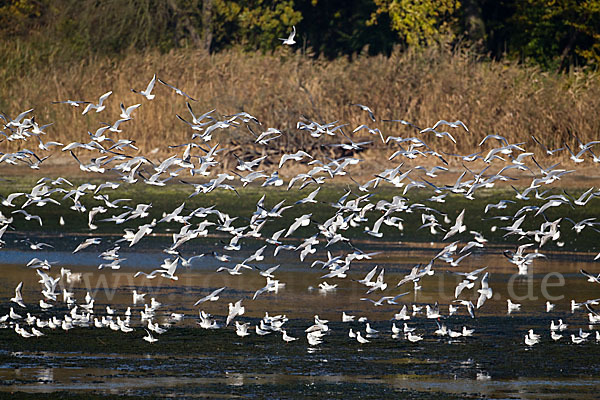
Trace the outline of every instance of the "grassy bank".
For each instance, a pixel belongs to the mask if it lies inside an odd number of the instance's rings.
[[[363,123],[379,128],[387,136],[410,136],[418,134],[411,128],[379,119],[405,119],[422,127],[431,126],[440,119],[464,121],[472,133],[455,130],[458,144],[430,136],[423,137],[438,150],[468,154],[476,150],[479,142],[485,135],[493,133],[505,136],[510,143],[525,142],[533,148],[532,133],[550,147],[558,147],[564,141],[575,145],[574,134],[584,141],[600,138],[600,120],[593,117],[600,107],[600,82],[598,74],[577,72],[556,74],[521,65],[479,61],[467,51],[450,52],[442,48],[432,48],[422,51],[396,51],[390,56],[358,56],[351,62],[343,58],[330,61],[307,58],[286,48],[274,54],[265,55],[232,50],[210,55],[200,51],[180,50],[165,54],[154,52],[131,54],[121,59],[91,57],[69,65],[49,63],[40,67],[2,69],[0,83],[0,112],[12,117],[29,108],[35,108],[36,120],[41,124],[52,123],[45,139],[69,143],[73,141],[89,141],[88,131],[95,131],[102,122],[113,123],[118,118],[120,101],[127,105],[139,102],[143,104],[117,137],[134,139],[144,155],[155,149],[162,154],[174,152],[165,145],[188,142],[192,131],[174,115],[188,116],[184,98],[157,83],[155,100],[149,102],[131,92],[130,88],[143,89],[154,73],[198,99],[193,105],[195,112],[200,113],[216,108],[218,113],[224,115],[246,110],[263,122],[263,128],[275,127],[286,133],[270,151],[292,150],[301,148],[333,153],[304,132],[296,130],[296,124],[305,116],[314,121],[347,123],[346,133]],[[245,126],[216,133],[212,140],[242,153],[260,153]],[[81,115],[81,109],[62,104],[52,105],[51,101],[68,99],[93,101],[109,90],[114,91],[104,112]],[[375,142],[360,156],[377,159],[383,144],[363,129],[354,136]],[[38,143],[4,142],[0,146],[0,152],[14,151],[22,147],[35,148]],[[365,112],[350,103],[362,103],[372,108],[379,121],[371,122]],[[62,154],[54,150],[53,159]],[[328,139],[339,143],[340,137]]]

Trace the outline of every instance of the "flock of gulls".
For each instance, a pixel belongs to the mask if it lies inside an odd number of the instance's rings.
[[[84,327],[129,332],[145,330],[144,340],[153,343],[184,318],[198,318],[197,325],[205,329],[230,329],[241,338],[251,335],[279,335],[285,343],[305,337],[309,347],[319,346],[331,332],[327,320],[317,317],[302,333],[286,329],[287,315],[266,315],[253,326],[242,316],[257,297],[285,291],[285,283],[276,278],[280,266],[259,266],[267,253],[294,252],[306,268],[321,269],[319,291],[335,291],[340,281],[352,276],[353,285],[365,288],[360,300],[391,309],[389,327],[374,329],[368,319],[345,311],[338,317],[348,325],[347,335],[361,345],[390,334],[394,339],[418,342],[430,336],[463,341],[477,334],[472,327],[452,325],[452,316],[459,314],[473,318],[493,295],[492,276],[485,266],[466,273],[452,270],[471,255],[484,251],[487,241],[484,234],[464,224],[465,209],[453,218],[435,209],[451,195],[473,200],[477,192],[501,182],[520,182],[512,197],[484,207],[481,217],[495,219],[505,237],[519,237],[519,247],[503,250],[507,261],[515,265],[515,273],[527,275],[550,241],[561,247],[561,232],[568,229],[587,234],[600,231],[600,223],[594,216],[577,222],[567,217],[549,221],[546,211],[559,206],[566,211],[595,202],[600,193],[591,187],[576,199],[568,193],[547,194],[552,185],[575,171],[556,164],[544,167],[534,157],[541,152],[546,160],[568,151],[573,164],[599,162],[593,148],[600,142],[581,143],[575,151],[566,144],[553,150],[534,137],[527,143],[511,143],[495,133],[481,138],[479,151],[465,156],[434,151],[434,144],[473,134],[462,121],[440,121],[425,129],[402,119],[381,120],[367,105],[352,104],[365,115],[365,124],[353,128],[336,121],[325,123],[302,118],[297,125],[297,134],[323,141],[324,148],[344,155],[335,159],[302,151],[256,158],[224,152],[212,135],[226,135],[228,129],[244,130],[258,151],[278,149],[277,140],[286,133],[264,125],[247,111],[221,117],[214,109],[197,115],[192,107],[194,97],[154,76],[144,90],[132,89],[141,102],[127,106],[121,103],[118,119],[82,136],[81,141],[66,144],[45,140],[51,136],[52,123],[40,124],[32,108],[12,117],[0,114],[2,140],[22,149],[0,154],[0,164],[25,165],[38,170],[49,157],[58,153],[72,158],[82,171],[97,179],[109,175],[111,180],[74,186],[67,178],[41,178],[29,192],[14,192],[0,199],[0,247],[7,247],[2,237],[19,218],[27,221],[32,232],[45,224],[35,210],[66,205],[86,219],[91,235],[101,225],[139,221],[136,229],[125,229],[121,238],[113,241],[100,237],[87,237],[72,252],[102,248],[99,269],[118,270],[122,261],[120,248],[133,248],[165,223],[181,226],[172,236],[172,243],[164,249],[165,261],[154,270],[134,274],[140,282],[159,277],[176,281],[180,270],[211,256],[221,264],[215,272],[239,276],[258,273],[266,282],[251,296],[223,306],[222,316],[210,315],[201,308],[205,302],[216,302],[229,288],[205,288],[206,296],[196,300],[197,316],[170,311],[156,299],[133,289],[131,305],[125,311],[98,305],[89,290],[81,300],[68,288],[82,277],[63,267],[58,274],[51,261],[34,258],[23,268],[35,269],[41,286],[40,298],[24,298],[22,281],[15,289],[8,313],[0,317],[0,325],[25,338],[43,337],[48,330],[70,330]],[[185,202],[163,212],[162,218],[149,220],[152,205],[116,198],[110,192],[127,185],[166,186],[169,182],[186,184],[192,197],[220,190],[242,191],[248,184],[262,188],[285,186],[292,194],[305,187],[313,188],[302,200],[268,205],[268,189],[250,216],[231,216],[215,207],[186,208]],[[367,263],[377,254],[364,251],[344,234],[349,228],[361,232],[370,240],[380,240],[387,229],[410,231],[425,229],[444,247],[426,263],[417,265],[397,283],[386,281],[385,268],[374,265],[365,276],[352,268],[354,263]],[[190,141],[163,149],[175,154],[159,162],[140,154],[133,140],[124,138],[138,107],[172,93],[185,98],[187,112],[174,115],[190,133]],[[565,319],[586,318],[592,325],[600,322],[600,315],[594,309],[600,298],[580,302],[571,301],[571,313],[552,323],[547,333],[523,332],[525,346],[532,346],[543,340],[581,342],[592,341],[591,331],[569,330]],[[422,282],[435,274],[453,274],[461,277],[448,306],[403,302],[403,296],[420,291]],[[364,182],[354,180],[352,170],[361,168],[360,152],[380,139],[389,165]],[[288,226],[268,236],[262,230],[294,208],[309,210],[311,206],[325,207],[332,212],[328,219],[316,220],[310,212],[300,215]],[[74,107],[82,110],[82,119],[92,112],[110,114],[111,90],[94,101],[56,101],[54,107]],[[182,254],[181,246],[213,233],[230,238],[224,246],[205,254]],[[336,180],[349,187],[335,203],[319,201],[321,187]],[[448,159],[458,160],[465,167],[453,184],[437,184],[435,178],[449,172]],[[382,186],[395,187],[398,193],[390,200],[371,201],[374,193]],[[421,190],[432,195],[421,203],[411,202],[406,193]],[[404,217],[409,213],[421,216],[421,226],[405,226]],[[244,240],[263,241],[265,245],[252,252],[244,251]],[[234,156],[235,172],[221,169],[223,158]],[[33,252],[52,246],[27,239],[26,243]],[[366,130],[374,139],[370,141],[353,140],[354,134]],[[525,204],[512,215],[500,215],[510,204]],[[522,306],[508,299],[507,313],[519,312]],[[581,271],[592,284],[600,284],[600,276]],[[279,170],[284,167],[298,174],[286,178]],[[408,132],[404,137],[387,134],[385,130]],[[545,312],[554,313],[555,304],[547,302]],[[283,43],[293,45],[295,31]],[[542,206],[528,204],[529,199],[541,200]],[[329,251],[336,242],[339,253]],[[595,331],[595,340],[600,342],[600,331]],[[185,176],[200,178],[190,183]]]

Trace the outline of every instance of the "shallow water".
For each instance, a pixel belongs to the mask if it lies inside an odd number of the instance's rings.
[[[256,271],[246,271],[239,277],[213,271],[221,264],[208,255],[200,259],[189,269],[178,269],[179,280],[132,278],[135,271],[157,268],[167,255],[149,248],[120,254],[129,261],[118,271],[98,270],[98,253],[91,249],[75,255],[62,251],[34,252],[20,250],[2,251],[0,291],[0,315],[7,313],[16,283],[23,281],[23,299],[30,307],[26,310],[37,316],[61,315],[69,310],[59,302],[51,311],[41,311],[36,304],[41,297],[37,273],[23,264],[34,257],[57,262],[48,273],[55,277],[63,266],[83,275],[81,281],[65,284],[80,304],[88,290],[96,298],[95,317],[106,315],[105,306],[110,305],[120,317],[132,302],[131,290],[136,289],[163,303],[156,316],[163,324],[171,312],[185,313],[185,319],[157,337],[159,341],[151,345],[141,339],[146,333],[139,321],[139,305],[132,308],[132,333],[113,332],[107,328],[76,328],[67,332],[45,328],[43,337],[23,339],[11,329],[0,329],[0,391],[41,393],[86,392],[114,394],[175,396],[179,397],[236,396],[264,398],[324,394],[328,397],[356,396],[377,398],[395,394],[407,398],[449,397],[528,398],[596,398],[600,365],[600,347],[584,310],[571,311],[570,302],[600,297],[597,284],[588,283],[578,270],[597,270],[588,258],[549,254],[549,258],[535,260],[531,275],[519,276],[501,254],[473,255],[456,269],[436,262],[436,274],[421,279],[422,289],[414,293],[411,284],[384,293],[412,292],[393,305],[376,306],[362,299],[367,289],[353,280],[361,279],[375,264],[385,268],[385,280],[391,288],[417,263],[429,261],[436,248],[390,245],[371,260],[353,262],[348,278],[326,280],[339,286],[328,293],[317,289],[324,271],[299,262],[296,254],[283,252],[275,259],[269,254],[256,266],[263,269],[278,263],[277,278],[286,285],[277,293],[265,293],[252,300],[253,293],[266,282]],[[203,330],[197,325],[199,309],[209,312],[221,323],[227,318],[227,303],[242,299],[247,313],[235,319],[255,325],[267,310],[270,315],[285,314],[291,319],[284,325],[290,335],[300,339],[292,343],[282,342],[280,333],[239,338],[232,327],[215,330]],[[406,321],[426,338],[417,344],[391,337],[391,318],[405,304],[426,305],[439,301],[443,324],[456,331],[465,326],[476,330],[472,337],[451,339],[434,335],[438,324],[421,313]],[[469,271],[486,265],[494,295],[471,319],[462,306],[457,314],[448,317],[448,305],[454,298],[454,288],[461,278],[447,271]],[[363,346],[348,337],[349,329],[365,332],[365,323],[341,323],[341,312],[367,317],[379,334]],[[330,320],[330,330],[320,346],[309,347],[304,332],[315,315]],[[549,336],[550,321],[561,318],[569,325],[562,340],[554,343]],[[197,299],[222,286],[227,287],[218,301],[192,306]],[[581,328],[592,333],[587,343],[572,345],[568,336]],[[541,343],[528,348],[522,341],[529,328],[542,335]],[[507,315],[506,298],[521,303],[521,310]],[[476,301],[478,284],[473,289],[464,291],[460,298]],[[544,312],[547,298],[557,305],[551,313]],[[196,248],[197,253],[209,251],[211,243]],[[247,249],[238,258],[243,259],[255,249]],[[377,299],[383,295],[379,291],[366,297]]]

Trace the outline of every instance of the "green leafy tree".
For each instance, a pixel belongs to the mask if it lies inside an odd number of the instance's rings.
[[[600,0],[589,0],[580,5],[583,21],[576,21],[572,22],[572,26],[579,34],[585,38],[575,49],[575,52],[580,56],[584,58],[589,62],[595,64],[596,66],[600,66]]]
[[[293,0],[278,1],[274,0],[240,0],[236,1],[214,0],[213,7],[213,34],[218,47],[224,47],[233,43],[241,43],[246,49],[253,49],[272,50],[281,43],[278,38],[287,36],[292,27],[302,21],[302,14],[295,9]]]
[[[32,0],[0,0],[0,32],[3,35],[9,35],[22,34],[26,32],[44,12],[45,6],[43,2]]]
[[[452,33],[457,21],[460,2],[456,0],[373,0],[378,8],[373,14],[369,22],[376,25],[379,14],[387,14],[391,22],[392,29],[397,32],[400,37],[407,45],[420,47],[433,44],[443,35],[453,34]]]

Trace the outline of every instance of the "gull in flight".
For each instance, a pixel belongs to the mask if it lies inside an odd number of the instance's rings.
[[[352,151],[353,150],[360,150],[364,149],[361,146],[372,143],[372,141],[356,142],[355,142],[350,139],[350,144],[345,143],[333,144],[325,144],[321,146],[332,147],[338,147],[343,149],[344,150]]]
[[[258,166],[262,160],[263,161],[267,157],[266,155],[255,159],[248,162],[244,161],[237,156],[238,155],[233,154],[233,156],[237,159],[239,164],[236,168],[237,170],[242,171],[246,171],[253,172],[254,168]]]
[[[264,256],[262,255],[264,251],[267,246],[265,245],[255,251],[255,253],[250,256],[243,261],[242,264],[245,264],[254,261],[262,261],[264,258]]]
[[[555,153],[564,150],[564,147],[556,148],[558,149],[551,150],[545,145],[539,141],[536,137],[532,135],[532,140],[533,138],[534,142],[541,146],[543,150],[544,150],[546,154],[551,156]]]
[[[566,192],[566,190],[563,190],[566,195],[570,198],[572,199],[574,204],[580,206],[584,206],[593,198],[598,196],[598,194],[596,193],[590,193],[594,190],[594,186],[579,196],[579,198],[575,199]],[[591,218],[589,219],[585,219],[586,223],[595,220],[595,218]],[[569,221],[575,224],[572,220]]]
[[[437,131],[433,128],[427,128],[420,131],[420,133],[434,132],[435,136],[441,138],[445,136],[447,137],[455,143],[456,143],[456,141],[452,135],[450,133],[446,132],[439,132]]]
[[[245,307],[241,305],[242,300],[238,300],[235,304],[229,303],[229,310],[226,322],[226,325],[230,325],[229,324],[235,317],[239,315],[243,315],[245,311]]]
[[[316,202],[318,201],[314,200],[320,189],[320,187],[317,188],[317,189],[312,192],[306,197],[300,200],[293,204],[318,203]]]
[[[132,118],[131,113],[136,109],[142,105],[140,104],[135,104],[126,108],[125,107],[123,103],[120,103],[120,105],[121,113],[119,117],[124,120],[128,120]]]
[[[364,124],[362,124],[353,130],[352,133],[354,133],[362,129],[367,129],[369,133],[375,135],[379,134],[382,139],[382,140],[385,144],[385,140],[383,139],[381,131],[377,128],[375,128],[373,129]]]
[[[465,124],[459,120],[453,122],[449,122],[444,120],[440,120],[431,128],[435,130],[438,126],[442,125],[446,125],[453,128],[462,127],[468,132],[470,132],[469,131]]]
[[[367,298],[361,298],[360,300],[364,301],[368,301],[372,302],[375,306],[381,306],[385,300],[386,304],[395,305],[397,304],[396,300],[403,296],[404,296],[410,293],[409,292],[405,292],[395,296],[384,296],[382,297],[377,301]]]
[[[311,221],[310,220],[312,213],[309,213],[295,219],[295,221],[288,229],[284,237],[287,237],[294,233],[300,226],[304,227],[309,225]]]
[[[75,107],[79,107],[82,104],[90,104],[90,102],[86,101],[79,101],[67,100],[65,101],[52,101],[52,104],[67,104]]]
[[[455,260],[448,260],[448,263],[453,267],[457,267],[462,260],[467,257],[472,253],[470,252],[467,253]]]
[[[466,279],[464,280],[463,280],[456,286],[455,291],[455,298],[458,298],[463,290],[466,288],[469,289],[473,288],[474,284],[475,283],[467,279]]]
[[[570,159],[574,162],[576,163],[580,163],[585,161],[586,160],[580,156],[591,150],[589,148],[585,147],[576,154],[572,151],[570,147],[565,143],[565,146],[571,155]]]
[[[279,264],[258,273],[262,276],[267,277],[273,279],[274,277],[273,272],[279,268],[280,266],[280,264]]]
[[[382,224],[385,218],[385,215],[381,217],[374,223],[373,230],[366,226],[364,229],[364,232],[370,235],[379,238],[383,237],[383,233],[379,231]]]
[[[268,143],[270,141],[280,137],[282,133],[278,130],[274,128],[268,128],[267,130],[259,134],[261,135],[256,135],[252,130],[248,124],[247,127],[252,134],[256,137],[255,143],[258,143],[264,146],[266,146]],[[276,136],[272,136],[270,137],[268,136],[273,134],[279,134]]]
[[[467,309],[468,312],[471,317],[471,318],[475,318],[474,310],[474,306],[472,302],[469,300],[454,300],[452,301],[461,304],[459,305],[464,305]]]
[[[252,300],[254,300],[261,294],[267,291],[277,291],[279,286],[279,281],[277,280],[272,280],[268,277],[267,283],[264,287],[257,290],[253,296]]]
[[[146,328],[147,336],[144,336],[143,339],[148,342],[151,343],[153,343],[159,340],[155,338],[151,335],[151,334]]]
[[[251,333],[248,332],[249,323],[240,324],[238,321],[235,321],[236,327],[236,333],[238,336],[243,337],[247,336]]]
[[[487,269],[487,267],[485,267],[469,272],[459,272],[449,271],[456,275],[464,276],[467,279],[473,281],[477,280],[478,276],[477,275]]]
[[[177,257],[172,261],[169,259],[165,259],[163,263],[158,270],[152,271],[150,275],[154,275],[160,273],[162,277],[167,278],[173,280],[178,280],[178,277],[174,275],[178,266],[179,258]]]
[[[384,283],[384,271],[386,271],[382,268],[376,280],[376,282],[368,282],[370,283],[366,285],[371,287],[370,288],[367,292],[367,294],[369,294],[379,289],[380,290],[384,291],[387,287],[387,283]]]
[[[226,287],[222,287],[222,288],[217,289],[210,294],[198,300],[194,305],[195,306],[202,303],[206,301],[217,301],[219,298],[218,294],[219,295]]]
[[[154,87],[156,80],[156,75],[154,74],[152,79],[145,90],[139,92],[134,89],[131,89],[131,91],[137,94],[143,95],[147,100],[151,100],[154,99],[155,95],[151,94],[152,91]]]
[[[9,194],[6,198],[0,196],[0,199],[2,199],[1,203],[3,206],[10,207],[15,207],[15,204],[13,204],[13,200],[22,195],[25,195],[25,193],[19,192]]]
[[[333,291],[337,290],[337,284],[333,285],[329,284],[328,283],[324,281],[325,282],[319,283],[319,288],[320,292],[325,293],[330,292],[328,291]]]
[[[38,146],[41,150],[47,151],[51,150],[49,148],[49,146],[63,146],[64,144],[59,142],[53,141],[49,141],[45,143],[42,140],[38,135],[37,138],[38,139],[40,143]]]
[[[99,238],[88,238],[83,242],[77,246],[77,248],[71,253],[75,253],[84,249],[92,245],[97,245],[101,243],[101,239]]]
[[[4,120],[6,122],[5,126],[6,128],[15,127],[19,128],[23,127],[27,127],[32,124],[33,118],[29,119],[24,119],[22,123],[21,120],[22,119],[28,114],[34,110],[33,108],[19,114],[15,119],[8,121],[4,115],[0,114],[0,118]]]
[[[20,282],[15,289],[15,296],[9,300],[13,302],[24,308],[27,306],[23,303],[23,299],[21,293],[21,289],[23,285],[23,282]]]
[[[477,290],[479,294],[480,292],[480,296],[478,297],[477,306],[476,308],[478,309],[484,304],[487,299],[491,299],[493,294],[492,288],[489,287],[488,278],[490,273],[486,272],[483,277],[481,281],[481,288]]]
[[[103,103],[112,93],[112,91],[110,91],[100,96],[99,100],[97,104],[90,103],[87,105],[82,113],[83,116],[85,114],[92,109],[95,109],[97,113],[100,112],[105,109],[105,105],[103,105]]]
[[[461,233],[465,231],[466,227],[463,223],[464,216],[465,212],[464,208],[457,218],[455,222],[455,223],[446,234],[443,240],[445,240],[454,235],[457,233]]]
[[[373,111],[367,106],[360,104],[352,104],[352,106],[356,106],[367,112],[371,120],[375,122],[376,120]]]
[[[168,87],[175,91],[175,93],[179,95],[187,98],[193,101],[197,101],[197,100],[193,98],[178,88],[175,87],[163,81],[159,78],[158,79],[159,83],[163,84],[163,85]]]
[[[590,282],[595,283],[600,283],[600,274],[596,275],[598,276],[589,273],[582,269],[580,269],[580,273],[587,277],[589,279],[586,281]]]
[[[242,273],[240,272],[242,268],[252,269],[253,268],[247,265],[246,265],[242,262],[243,263],[239,263],[233,268],[228,268],[224,266],[220,266],[216,271],[217,273],[220,272],[225,271],[231,275],[241,275]]]
[[[282,44],[287,45],[293,45],[297,42],[294,39],[294,38],[296,34],[296,29],[294,25],[291,33],[289,34],[288,38],[280,38],[278,39],[283,41]]]
[[[5,241],[1,240],[2,237],[6,231],[9,225],[7,224],[0,228],[0,247],[1,249],[2,245],[6,243]]]
[[[300,150],[295,153],[291,154],[284,154],[281,158],[279,163],[278,168],[281,168],[286,161],[289,160],[299,161],[304,157],[308,157],[312,159],[313,157],[309,154],[301,150]]]
[[[28,211],[22,210],[12,211],[13,214],[18,213],[22,214],[24,215],[26,220],[29,221],[33,220],[33,219],[37,220],[40,224],[41,227],[42,225],[42,218],[38,215],[32,215],[27,212]]]
[[[182,267],[188,268],[192,266],[194,260],[198,259],[204,256],[206,254],[198,254],[200,255],[193,256],[187,259],[180,257]]]
[[[408,320],[411,318],[408,314],[408,310],[406,305],[404,305],[400,311],[399,313],[394,314],[394,320]]]

